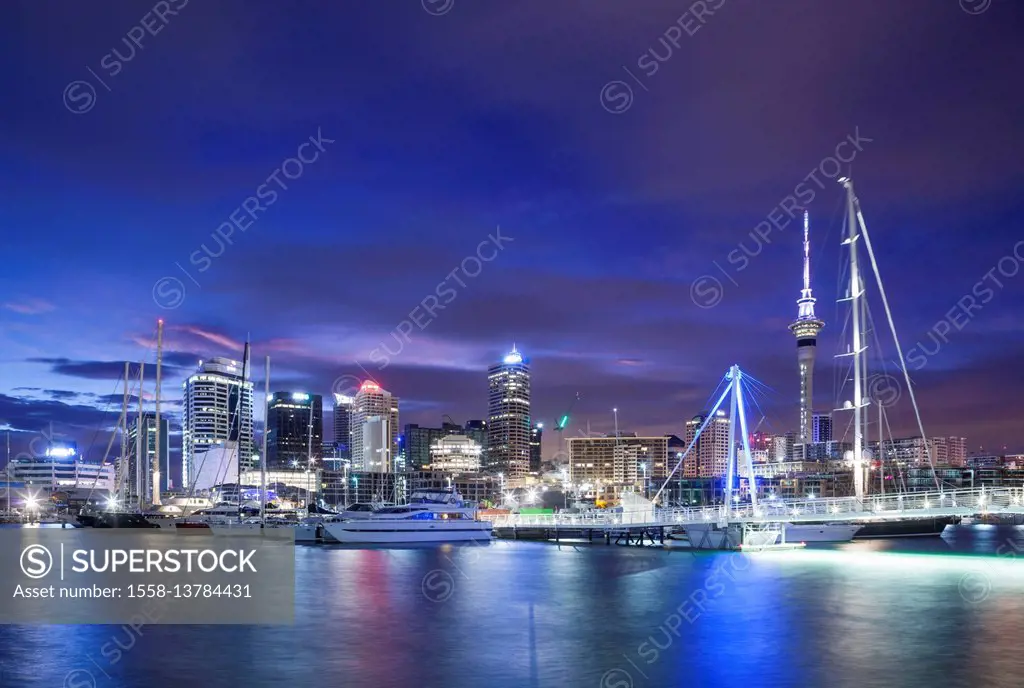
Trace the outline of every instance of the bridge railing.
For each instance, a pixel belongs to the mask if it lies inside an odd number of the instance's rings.
[[[820,498],[796,500],[761,500],[756,510],[749,504],[738,504],[728,510],[722,505],[658,509],[653,512],[621,512],[599,511],[579,513],[531,514],[496,515],[492,520],[495,527],[591,527],[661,525],[742,520],[767,522],[796,518],[803,520],[819,515],[824,520],[905,514],[963,514],[993,512],[1009,509],[1024,510],[1024,487],[994,487],[923,492],[870,495],[860,502],[854,497]]]

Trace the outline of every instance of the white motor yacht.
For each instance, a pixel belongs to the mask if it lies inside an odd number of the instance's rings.
[[[492,527],[490,522],[476,519],[477,505],[464,502],[456,490],[415,491],[406,505],[380,508],[370,514],[368,518],[344,520],[322,523],[326,534],[341,543],[382,544],[406,544],[490,540]]]
[[[240,522],[212,522],[208,525],[214,536],[249,537],[259,537],[286,540],[293,540],[296,536],[296,530],[298,522],[284,519],[251,517]]]

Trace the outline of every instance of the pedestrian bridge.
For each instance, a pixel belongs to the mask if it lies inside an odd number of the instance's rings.
[[[859,501],[854,497],[824,498],[810,498],[799,500],[761,499],[756,507],[750,504],[739,504],[727,509],[724,505],[681,508],[659,508],[636,503],[646,500],[635,500],[621,511],[595,511],[582,513],[522,514],[497,515],[492,520],[495,528],[595,529],[685,526],[689,524],[724,523],[740,523],[757,524],[842,521],[870,521],[919,517],[972,516],[1007,514],[1024,514],[1024,488],[997,487],[993,488],[955,489],[940,491],[870,495]]]

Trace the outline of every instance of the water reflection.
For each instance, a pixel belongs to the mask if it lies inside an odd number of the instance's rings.
[[[105,663],[99,649],[121,630],[118,626],[2,627],[3,686],[61,686],[69,671],[90,672],[97,688],[201,683],[205,686],[343,685],[348,686],[583,686],[609,688],[636,686],[935,686],[1015,685],[1024,665],[1016,644],[1024,629],[1024,569],[1013,557],[1024,548],[1021,529],[972,527],[949,530],[944,538],[856,543],[839,547],[747,555],[603,546],[556,546],[523,541],[436,548],[365,549],[300,547],[296,551],[295,625],[272,627],[148,626],[114,664]]]

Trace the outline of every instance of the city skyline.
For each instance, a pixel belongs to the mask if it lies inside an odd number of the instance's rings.
[[[619,68],[659,42],[679,10],[667,1],[640,13],[619,7],[595,8],[581,37],[577,17],[564,8],[544,8],[545,31],[566,41],[530,41],[531,53],[502,42],[494,26],[512,27],[525,40],[541,35],[529,12],[463,6],[436,18],[415,7],[404,22],[368,6],[306,15],[308,51],[282,30],[308,10],[264,7],[242,28],[215,9],[192,4],[129,62],[88,113],[70,112],[61,101],[61,90],[110,49],[85,35],[115,37],[138,20],[134,7],[98,12],[70,8],[67,27],[55,27],[38,7],[24,9],[25,27],[50,31],[66,48],[41,60],[35,78],[12,83],[11,100],[53,105],[8,113],[7,201],[0,209],[10,260],[0,280],[0,427],[14,427],[14,454],[50,424],[88,452],[97,427],[113,427],[121,399],[113,387],[125,360],[150,359],[155,319],[165,317],[165,412],[181,421],[173,393],[199,359],[240,356],[250,335],[258,390],[262,356],[271,355],[273,387],[330,395],[337,379],[375,380],[402,399],[402,421],[434,426],[445,413],[460,421],[486,416],[482,374],[514,340],[532,360],[534,420],[551,425],[578,392],[583,392],[567,436],[586,426],[609,432],[615,406],[624,426],[643,435],[681,434],[728,366],[737,363],[777,391],[765,408],[776,432],[796,429],[798,408],[790,331],[800,249],[798,221],[765,233],[765,220],[849,136],[859,144],[853,171],[886,278],[928,434],[968,437],[971,451],[1020,451],[1021,314],[1020,185],[1012,66],[1021,9],[1005,1],[974,17],[957,7],[910,0],[845,7],[723,7],[650,76],[626,112],[608,112],[599,98],[602,86],[628,76]],[[831,324],[818,336],[815,410],[829,410],[841,326],[836,324],[839,184],[821,172],[822,185],[812,183],[812,274],[819,316]],[[289,158],[313,159],[254,223],[225,241],[214,233]],[[858,33],[880,26],[903,38],[865,68]],[[762,57],[742,75],[728,66],[739,43]],[[896,436],[916,435],[908,409],[892,409]],[[691,286],[709,274],[721,285],[714,305]],[[407,48],[398,54],[367,39],[378,28]],[[762,90],[785,74],[801,75],[779,98]],[[6,46],[28,52],[27,32],[7,36]],[[355,66],[369,59],[382,65],[373,80]],[[289,106],[266,104],[264,84]],[[269,42],[282,46],[273,58],[258,49]],[[809,58],[805,45],[829,45]],[[195,44],[215,53],[197,60]],[[927,42],[915,29],[928,20]],[[933,50],[933,40],[959,49]],[[233,49],[255,56],[240,63]],[[581,42],[569,57],[569,36]],[[348,84],[335,93],[323,83]]]

